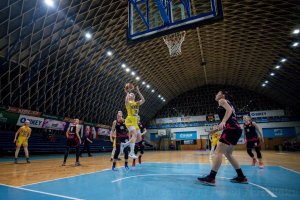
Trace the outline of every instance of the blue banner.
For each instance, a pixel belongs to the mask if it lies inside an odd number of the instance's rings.
[[[191,131],[187,132],[175,132],[176,136],[176,140],[196,140],[197,138],[197,132],[195,131]]]
[[[158,141],[160,138],[157,133],[150,133],[150,140],[153,141]]]
[[[268,138],[281,137],[292,137],[296,136],[296,132],[294,127],[286,127],[282,128],[263,128],[263,133],[264,137]]]

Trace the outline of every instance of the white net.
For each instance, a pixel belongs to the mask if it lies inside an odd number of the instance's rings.
[[[181,55],[181,48],[182,44],[185,39],[186,32],[184,31],[180,32],[179,32],[171,34],[164,36],[163,35],[163,39],[169,50],[170,57],[174,57],[180,55]]]

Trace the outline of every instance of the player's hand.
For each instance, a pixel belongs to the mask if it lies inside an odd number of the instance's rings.
[[[261,142],[264,143],[264,138],[261,138]]]
[[[225,122],[221,122],[218,126],[219,130],[223,130],[226,126],[225,127]]]
[[[14,139],[14,143],[16,143],[16,139]]]
[[[79,144],[83,143],[81,142],[83,141],[79,140]]]
[[[140,87],[136,86],[136,91],[139,92],[139,88]]]

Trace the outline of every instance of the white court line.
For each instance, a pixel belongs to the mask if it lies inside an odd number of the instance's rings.
[[[268,193],[271,197],[277,198],[277,196],[272,192],[268,189],[260,185],[252,183],[253,182],[248,182],[248,184],[253,185],[262,189]],[[230,178],[222,177],[218,177],[218,178],[230,180]]]
[[[130,176],[118,179],[111,181],[113,183],[127,179],[138,177],[153,176],[174,176],[172,175],[181,176],[196,176],[200,174],[146,174],[144,175],[140,175]]]
[[[200,174],[147,174],[143,175],[139,175],[126,177],[118,179],[111,181],[113,183],[121,181],[127,179],[139,177],[154,176],[197,176]],[[266,192],[272,197],[277,198],[277,196],[272,192],[268,189],[262,186],[255,184],[251,182],[247,182],[250,184],[254,186],[258,187],[262,189]],[[218,177],[216,178],[225,179],[229,179],[231,178],[222,177]]]
[[[84,200],[82,199],[77,198],[61,195],[51,193],[45,192],[34,190],[23,188],[13,186],[4,184],[0,184],[0,185],[16,189],[27,191],[37,193],[43,194],[51,196],[59,197],[67,199],[78,200]]]
[[[43,183],[50,182],[58,180],[66,179],[80,176],[85,175],[96,173],[101,172],[107,171],[112,169],[105,169],[103,170],[93,172],[78,174],[80,175],[69,176],[61,178],[54,179],[43,181],[33,183],[29,184],[27,184],[17,187],[19,188],[32,185]]]
[[[278,166],[284,169],[295,173],[300,174],[300,172],[298,172],[294,170],[281,166]]]

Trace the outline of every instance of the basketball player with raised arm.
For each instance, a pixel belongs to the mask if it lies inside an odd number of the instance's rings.
[[[134,149],[136,141],[141,141],[141,133],[138,124],[138,115],[140,106],[145,102],[145,100],[143,96],[139,90],[138,86],[135,87],[135,89],[138,94],[140,98],[140,100],[139,101],[135,101],[135,94],[131,91],[134,89],[134,85],[130,83],[127,83],[125,87],[126,96],[125,100],[125,104],[127,112],[127,116],[125,120],[125,124],[128,130],[131,137],[129,141],[121,144],[121,152],[122,154],[124,148],[128,146],[130,146],[130,150],[129,157],[136,159],[137,157],[134,153]]]

